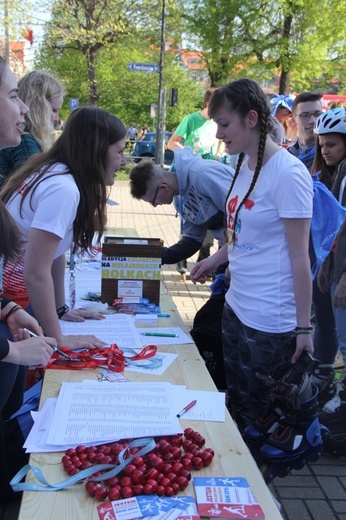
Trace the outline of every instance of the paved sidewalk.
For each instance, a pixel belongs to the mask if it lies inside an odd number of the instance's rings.
[[[291,475],[281,479],[277,477],[269,487],[282,505],[284,518],[288,520],[346,520],[346,461],[345,457],[335,458],[324,454],[317,462],[307,465],[300,471],[293,471]],[[129,195],[128,181],[117,181],[113,188],[111,198],[120,204],[116,206],[110,206],[109,213],[109,226],[124,227],[135,227],[140,237],[158,237],[164,240],[165,245],[172,245],[177,241],[179,233],[179,219],[175,218],[175,211],[173,206],[161,206],[154,208],[147,203],[135,200]],[[210,293],[208,287],[200,284],[195,286],[188,280],[184,283],[180,274],[176,271],[175,266],[165,266],[162,272],[164,281],[186,325],[191,328],[195,314],[209,297]],[[196,260],[196,256],[187,262],[190,269]]]

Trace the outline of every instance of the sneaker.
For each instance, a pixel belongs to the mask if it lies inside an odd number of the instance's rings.
[[[345,395],[345,391],[344,382],[342,381],[336,383],[336,391],[334,397],[325,403],[322,409],[322,412],[329,414],[329,413],[333,413],[340,407],[342,400],[341,396]]]
[[[346,397],[346,393],[343,391],[339,393],[340,405],[333,413],[319,413],[319,422],[329,430],[329,432],[323,439],[324,447],[324,452],[336,455],[346,455],[346,401],[344,400]]]
[[[333,365],[323,364],[315,361],[315,365],[313,369],[311,378],[313,383],[318,387],[318,402],[320,409],[335,396],[336,392],[336,382],[334,378],[335,373]]]
[[[176,266],[177,271],[182,275],[186,274],[188,270],[187,267],[187,260],[183,260],[179,262],[178,262]]]

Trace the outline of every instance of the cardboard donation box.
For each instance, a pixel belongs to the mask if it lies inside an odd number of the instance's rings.
[[[150,302],[159,305],[161,268],[162,240],[157,238],[129,238],[105,236],[102,252],[102,271],[101,298],[102,302],[111,305],[116,298],[139,297],[148,298]]]

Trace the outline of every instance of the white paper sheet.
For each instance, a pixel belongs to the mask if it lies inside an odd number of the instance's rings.
[[[174,386],[174,411],[177,415],[187,405],[194,400],[198,401],[191,409],[181,416],[181,420],[191,420],[223,422],[225,421],[225,394],[222,392],[212,392],[208,391],[192,390],[182,387]]]
[[[75,334],[93,334],[98,338],[106,342],[107,346],[115,342],[120,349],[125,348],[142,348],[143,345],[142,340],[134,323],[133,317],[126,314],[114,314],[112,315],[108,315],[102,320],[86,320],[83,322],[72,322],[60,320],[60,325],[64,335]]]
[[[225,418],[225,395],[222,393],[205,391],[187,390],[185,386],[181,385],[172,385],[172,412],[175,417],[187,404],[196,398],[197,402],[194,407],[181,417],[182,420],[196,420],[224,422]],[[55,410],[57,399],[53,398],[47,398],[41,410],[35,414],[35,423],[29,434],[24,445],[28,453],[64,451],[67,447],[75,447],[81,442],[77,441],[69,442],[65,445],[47,444],[48,433],[51,427]],[[93,393],[98,391],[98,386],[106,384],[95,380],[84,380],[80,385],[92,386]],[[97,442],[93,439],[90,441],[82,443],[86,445],[100,444],[109,440],[107,439]],[[111,383],[105,383],[115,386],[117,384]],[[153,383],[154,386],[161,383]]]
[[[179,422],[173,411],[172,385],[168,383],[124,383],[117,385],[103,381],[99,386],[76,383],[63,383],[55,410],[51,427],[47,439],[47,443],[63,445],[81,444],[87,442],[108,442],[126,438],[133,438],[170,435],[182,432]]]

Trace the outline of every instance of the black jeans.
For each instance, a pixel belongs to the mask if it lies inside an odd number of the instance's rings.
[[[313,339],[314,343],[314,357],[323,364],[333,364],[339,347],[337,338],[335,322],[330,291],[323,293],[319,290],[316,280],[313,283],[313,308],[315,316],[315,327]]]
[[[256,377],[256,373],[267,374],[278,364],[291,359],[293,352],[292,347],[289,343],[294,336],[294,332],[280,333],[268,333],[255,330],[241,323],[229,305],[225,303],[223,314],[222,330],[223,338],[223,347],[229,405],[231,414],[239,426],[238,420],[244,425],[252,423],[255,418],[268,409],[269,392],[263,386]]]
[[[20,499],[20,494],[13,494],[12,490],[9,485],[10,480],[17,472],[28,460],[28,455],[24,454],[22,447],[24,440],[19,427],[17,420],[6,422],[22,405],[26,381],[27,367],[23,366],[15,365],[11,363],[0,362],[0,503],[11,501],[16,498]],[[0,328],[1,337],[11,338],[8,328],[5,324],[1,323]]]

